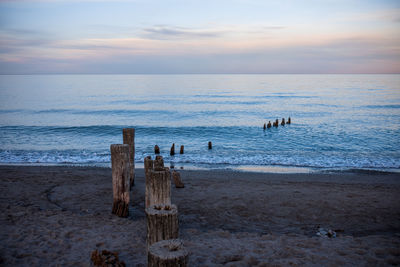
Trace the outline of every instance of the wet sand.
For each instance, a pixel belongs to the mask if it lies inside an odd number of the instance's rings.
[[[286,266],[290,265],[325,266],[351,266],[400,265],[400,174],[364,173],[297,174],[276,174],[224,171],[181,171],[181,176],[186,188],[172,190],[172,202],[178,206],[180,225],[180,237],[190,252],[190,266]],[[129,266],[146,266],[146,225],[144,209],[144,169],[136,169],[136,183],[131,195],[132,202],[129,218],[120,218],[111,214],[112,198],[111,169],[90,167],[40,167],[0,166],[0,223],[0,265],[9,266],[90,266],[90,255],[92,251],[105,249],[118,252],[121,259]],[[337,236],[333,238],[316,235],[319,228],[336,231]]]

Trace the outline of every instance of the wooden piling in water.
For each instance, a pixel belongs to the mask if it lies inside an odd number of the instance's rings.
[[[185,146],[181,145],[180,150],[180,154],[184,154],[184,147]]]
[[[282,118],[281,125],[284,126],[285,124],[285,118]]]
[[[114,144],[110,146],[111,154],[112,175],[113,193],[113,202],[112,213],[118,216],[123,217],[127,217],[129,214],[130,188],[130,172],[129,145],[125,144]]]
[[[173,143],[170,150],[170,154],[171,156],[175,155],[175,144]]]
[[[123,143],[129,145],[129,153],[130,169],[129,174],[130,172],[130,189],[134,186],[135,170],[135,144],[134,140],[135,134],[135,129],[133,128],[124,128],[123,131]]]
[[[210,140],[208,143],[208,149],[212,149],[212,142]]]
[[[158,145],[155,145],[154,149],[154,153],[156,154],[160,154],[160,149]]]

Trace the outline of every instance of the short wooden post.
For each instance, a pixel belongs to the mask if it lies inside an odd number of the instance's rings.
[[[154,243],[148,250],[148,267],[166,267],[175,266],[184,267],[188,266],[188,261],[189,259],[188,254],[188,250],[184,247],[183,242],[179,239],[172,239],[168,240],[165,240]]]
[[[133,185],[134,187],[134,182],[135,172],[134,174],[135,166],[135,145],[134,141],[135,133],[135,129],[133,128],[124,128],[123,131],[123,143],[129,145],[129,150],[130,170],[130,189]]]
[[[267,128],[271,128],[271,121],[269,121],[267,125]]]
[[[210,140],[208,143],[208,149],[212,149],[212,142]]]
[[[155,145],[154,149],[154,153],[156,154],[160,154],[160,149],[158,145]]]
[[[176,205],[170,205],[161,204],[159,205],[151,205],[145,209],[147,221],[147,245],[148,247],[157,242],[162,240],[173,239],[178,238],[179,231],[178,216],[178,210]]]
[[[265,131],[266,129],[266,123],[264,123],[263,128]]]
[[[125,262],[119,260],[118,254],[119,253],[105,250],[100,251],[96,250],[94,250],[91,255],[91,260],[93,264],[93,265],[90,266],[112,266],[119,267],[126,266]]]
[[[285,124],[285,118],[282,118],[281,125],[284,126]]]
[[[173,172],[172,170],[172,177],[176,188],[184,188],[184,184],[181,180],[180,174],[179,172],[174,170]]]
[[[170,150],[170,154],[171,156],[175,155],[175,144],[173,143]]]
[[[291,118],[289,116],[287,123],[287,124],[291,124]]]
[[[112,213],[117,215],[121,217],[127,217],[129,214],[129,208],[130,192],[129,187],[130,183],[129,178],[129,169],[130,165],[129,158],[129,145],[125,144],[114,144],[110,146],[111,153],[112,173],[113,195],[113,204]]]
[[[158,171],[163,171],[165,169],[164,166],[164,161],[162,156],[156,156],[155,160],[153,162],[153,170]]]
[[[185,146],[181,145],[180,150],[180,154],[184,154],[184,147]]]
[[[145,175],[146,181],[148,176],[149,171],[153,169],[153,159],[152,161],[151,156],[148,156],[144,158],[144,167]]]
[[[169,168],[165,168],[162,171],[150,170],[146,179],[145,202],[145,208],[149,207],[153,205],[158,205],[162,204],[171,205],[171,186],[170,173]]]

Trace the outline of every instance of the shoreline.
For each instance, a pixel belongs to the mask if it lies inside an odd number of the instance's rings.
[[[178,206],[180,237],[190,252],[189,261],[190,266],[284,266],[292,264],[317,266],[322,265],[379,265],[400,264],[400,179],[397,173],[314,173],[300,174],[266,173],[220,170],[180,170],[185,189],[172,188],[172,202]],[[111,214],[112,198],[111,169],[102,167],[52,166],[0,166],[0,208],[4,211],[0,216],[0,264],[7,266],[36,266],[45,265],[90,266],[90,252],[97,249],[115,251],[128,266],[146,266],[146,222],[144,210],[144,170],[137,167],[135,185],[131,194],[130,214],[128,218],[120,218]],[[334,230],[337,234],[336,238],[317,236],[319,228]]]
[[[377,169],[373,168],[332,168],[296,166],[274,165],[220,165],[212,166],[208,164],[193,164],[183,163],[171,165],[167,161],[166,166],[176,170],[205,171],[222,171],[233,172],[275,174],[304,174],[321,173],[319,174],[328,173],[344,173],[367,174],[400,174],[400,169],[386,168]],[[57,163],[0,163],[0,167],[14,166],[31,167],[69,167],[102,168],[112,168],[110,163],[79,164],[75,163],[67,163],[63,164]],[[135,162],[135,169],[143,169],[143,162]]]

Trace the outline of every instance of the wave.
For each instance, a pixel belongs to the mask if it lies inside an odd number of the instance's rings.
[[[152,114],[161,114],[170,115],[176,113],[175,111],[164,110],[154,109],[115,109],[93,110],[71,109],[49,109],[41,110],[19,109],[6,109],[0,111],[0,113],[6,114],[9,113],[14,113],[35,114],[39,115],[50,114],[61,114],[84,115],[125,115],[129,116],[131,115]]]
[[[22,113],[28,111],[25,109],[2,109],[4,110],[0,110],[0,114],[15,113]]]
[[[65,113],[77,115],[125,115],[130,116],[128,115],[147,114],[166,114],[166,115],[175,113],[173,111],[163,110],[158,110],[154,109],[150,110],[138,110],[120,109],[98,110],[90,110],[68,109],[51,109],[49,110],[42,110],[31,112],[34,113],[38,114],[47,113]]]
[[[69,126],[71,127],[65,126],[0,126],[0,132],[17,133],[31,132],[37,135],[44,134],[53,134],[58,133],[65,134],[72,133],[76,134],[78,133],[82,133],[86,135],[96,134],[97,135],[112,134],[112,135],[120,133],[125,126],[120,126],[96,125],[94,126]]]
[[[5,114],[19,113],[23,115],[40,115],[38,116],[54,114],[59,116],[68,115],[100,116],[123,116],[128,117],[141,116],[148,116],[152,118],[161,116],[170,118],[171,117],[177,120],[181,119],[184,116],[189,118],[191,117],[195,118],[201,116],[205,117],[210,116],[234,116],[255,115],[259,115],[261,111],[257,110],[252,110],[246,109],[246,106],[256,105],[265,103],[262,101],[254,101],[252,102],[246,102],[238,103],[238,105],[243,105],[243,108],[236,110],[229,109],[225,110],[220,109],[222,105],[226,104],[231,107],[234,103],[215,102],[216,106],[209,106],[205,109],[199,109],[198,106],[196,111],[193,107],[197,104],[193,103],[187,103],[193,108],[190,110],[181,110],[172,106],[167,107],[164,109],[112,109],[92,110],[70,109],[57,109],[35,110],[24,109],[4,110],[0,111],[0,113]]]
[[[7,163],[13,164],[20,163],[31,163],[64,164],[86,164],[105,163],[110,162],[110,155],[107,153],[96,152],[86,151],[85,150],[81,151],[23,151],[16,151],[4,150],[0,152],[0,163],[4,164]]]
[[[243,165],[266,166],[275,166],[298,167],[338,169],[336,168],[357,169],[400,169],[400,158],[372,157],[358,157],[354,155],[350,157],[338,157],[337,155],[321,154],[318,156],[313,155],[304,158],[304,154],[296,154],[289,156],[287,154],[277,155],[263,155],[229,154],[219,155],[211,153],[196,154],[198,153],[172,156],[165,154],[163,155],[165,163],[173,165],[185,164],[207,166],[211,168],[218,166],[238,166]],[[110,154],[108,150],[97,151],[83,150],[73,150],[28,151],[24,150],[0,150],[0,164],[85,164],[89,165],[106,164],[110,164]],[[146,153],[136,153],[135,158],[138,166],[143,163],[144,159],[148,154]]]
[[[291,93],[271,93],[273,94],[263,95],[251,95],[253,96],[245,95],[221,95],[217,94],[201,95],[194,95],[194,97],[203,98],[208,98],[206,99],[213,98],[224,98],[228,99],[237,98],[239,99],[244,98],[252,98],[256,99],[263,98],[298,98],[303,99],[318,98],[318,96],[306,95],[295,95]]]
[[[393,104],[391,105],[369,105],[361,106],[365,108],[376,109],[399,109],[400,107],[400,105]]]

